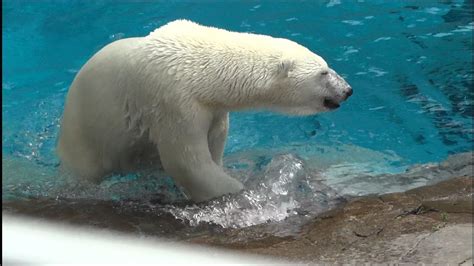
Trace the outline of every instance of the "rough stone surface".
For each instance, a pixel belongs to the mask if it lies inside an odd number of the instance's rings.
[[[460,177],[441,182],[435,185],[415,189],[402,193],[396,193],[379,196],[372,196],[355,199],[342,207],[328,212],[309,223],[299,236],[293,239],[285,239],[275,243],[274,239],[265,245],[266,240],[261,240],[246,247],[237,247],[249,252],[284,257],[300,261],[338,263],[372,262],[377,263],[389,262],[398,263],[448,263],[452,264],[467,263],[472,259],[472,177]]]
[[[460,264],[472,258],[472,224],[461,224],[457,225],[449,225],[434,232],[403,235],[390,242],[392,246],[392,250],[407,250],[399,259],[399,261],[409,263],[416,263],[421,261],[425,263],[430,263],[445,264],[456,263]]]

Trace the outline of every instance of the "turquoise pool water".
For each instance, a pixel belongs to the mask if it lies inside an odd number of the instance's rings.
[[[276,180],[282,181],[289,192],[294,187],[275,170],[294,166],[297,172],[300,163],[316,171],[319,180],[339,193],[354,195],[402,190],[425,183],[413,179],[401,184],[379,176],[400,174],[414,165],[440,162],[450,155],[472,150],[474,102],[472,57],[473,47],[473,2],[468,0],[418,1],[332,1],[295,2],[272,1],[253,2],[187,1],[173,1],[116,3],[112,1],[3,1],[2,119],[3,201],[28,197],[56,197],[58,185],[54,175],[58,162],[54,149],[66,93],[75,75],[88,58],[105,45],[117,39],[146,35],[154,29],[174,19],[185,18],[204,24],[236,31],[252,32],[287,38],[300,43],[320,55],[353,86],[355,94],[339,109],[330,113],[304,117],[291,117],[265,112],[232,113],[230,133],[226,147],[227,167],[245,180],[257,175],[263,183]],[[159,188],[163,183],[152,185],[155,179],[134,183],[137,177],[117,178],[84,197],[99,194],[106,199],[116,199],[146,187]],[[273,217],[302,206],[301,194],[296,193],[294,197],[277,198],[288,204],[274,208],[277,201],[273,200],[271,207],[262,203],[267,216]],[[171,211],[179,218],[191,220],[195,212],[179,209]],[[198,211],[201,216],[212,216],[212,210],[223,207],[221,203]],[[111,194],[102,194],[116,182],[122,185]],[[396,188],[386,190],[377,180],[396,184]],[[255,206],[250,204],[248,215],[258,217]],[[370,176],[373,183],[360,182],[361,176]],[[279,158],[276,154],[292,154],[298,157]],[[267,190],[254,189],[253,193],[269,194]],[[320,198],[314,197],[307,206],[317,203]]]

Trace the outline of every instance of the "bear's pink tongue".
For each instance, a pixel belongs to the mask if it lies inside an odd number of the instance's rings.
[[[341,106],[340,105],[340,104],[334,100],[333,100],[329,98],[325,98],[323,103],[326,108],[331,109],[335,109]]]

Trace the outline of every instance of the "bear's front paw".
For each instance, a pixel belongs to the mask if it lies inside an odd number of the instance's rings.
[[[203,188],[202,190],[198,191],[195,190],[190,193],[193,201],[200,202],[209,201],[209,200],[229,194],[234,194],[239,192],[244,189],[244,185],[239,181],[233,178],[223,178],[215,183],[209,186]]]
[[[226,187],[228,188],[228,194],[231,194],[239,192],[244,189],[244,185],[239,181],[233,178],[230,178],[228,187],[227,185]]]

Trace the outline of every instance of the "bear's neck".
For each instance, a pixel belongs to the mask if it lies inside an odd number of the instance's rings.
[[[194,92],[199,100],[204,103],[210,105],[210,104],[218,106],[223,109],[236,110],[258,108],[266,106],[266,102],[269,98],[268,95],[274,82],[275,75],[268,67],[269,63],[249,57],[244,60],[240,57],[228,57],[219,64],[213,67],[202,69],[201,72],[205,76],[193,81],[194,85]]]

